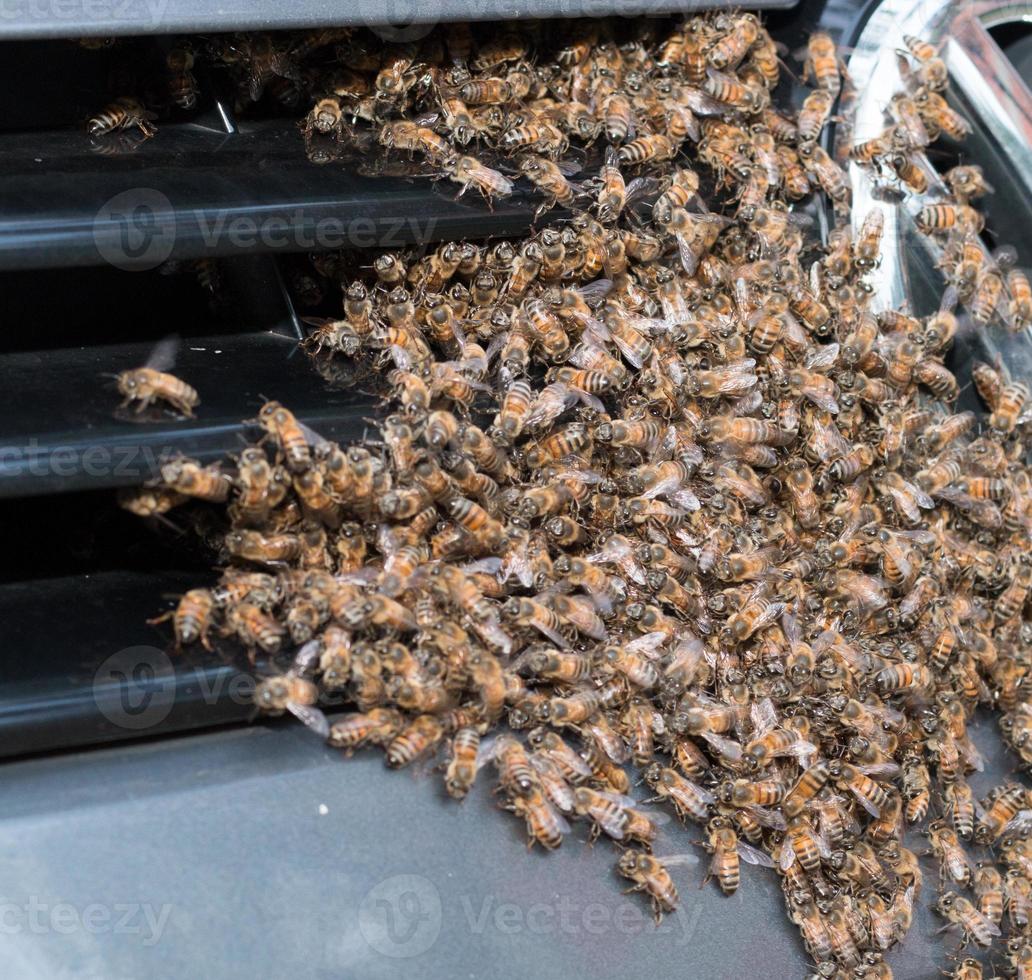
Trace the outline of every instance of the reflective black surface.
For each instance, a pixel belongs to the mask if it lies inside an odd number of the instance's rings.
[[[198,572],[114,572],[35,580],[0,584],[0,622],[4,623],[6,640],[0,658],[4,682],[0,687],[0,757],[142,737],[245,720],[254,713],[249,699],[255,681],[238,651],[209,654],[202,650],[179,652],[170,647],[168,627],[148,624],[166,606],[162,594],[179,593],[198,584]]]
[[[175,372],[197,390],[202,400],[194,419],[183,419],[170,409],[151,408],[143,415],[119,407],[120,398],[109,375],[145,364],[153,346],[149,343],[14,353],[0,357],[0,403],[12,410],[0,412],[0,497],[73,491],[89,487],[137,485],[154,476],[161,459],[179,452],[209,463],[241,448],[245,415],[255,416],[265,399],[283,400],[306,423],[327,438],[346,440],[360,438],[376,402],[343,376],[337,389],[326,386],[292,337],[270,332],[187,338],[182,342]],[[251,427],[250,436],[261,434]]]

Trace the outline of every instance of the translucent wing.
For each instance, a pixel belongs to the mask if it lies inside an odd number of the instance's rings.
[[[613,284],[612,280],[605,278],[600,278],[577,288],[576,290],[589,305],[599,302],[606,297],[613,288]]]
[[[318,659],[321,651],[321,641],[318,639],[313,639],[301,647],[295,657],[292,665],[291,672],[298,675],[302,675],[308,672]]]
[[[776,810],[759,807],[747,807],[746,810],[755,820],[763,826],[771,829],[783,832],[787,829],[787,822],[783,814]]]
[[[775,863],[769,855],[742,841],[738,841],[738,849],[741,859],[751,864],[771,868],[775,867]]]
[[[174,367],[179,346],[181,341],[177,335],[170,335],[157,343],[151,352],[144,366],[147,368],[162,372],[169,371]]]
[[[806,368],[819,371],[834,366],[838,359],[840,348],[839,343],[831,343],[818,347],[806,356],[804,363]]]
[[[657,858],[665,867],[674,867],[696,865],[700,863],[700,857],[695,853],[689,852],[679,854],[667,855]]]
[[[741,761],[743,753],[743,748],[741,744],[733,740],[712,732],[702,732],[701,737],[717,750],[717,752],[725,758],[737,763]]]
[[[322,711],[314,707],[290,701],[286,704],[287,709],[309,728],[324,738],[328,737],[330,729],[329,723]]]
[[[644,634],[625,644],[625,649],[633,652],[642,654],[650,659],[657,659],[660,655],[660,651],[667,638],[664,632],[653,632]]]
[[[1016,815],[1008,821],[1004,828],[1004,833],[1010,833],[1017,832],[1024,837],[1032,828],[1032,810],[1024,809],[1019,811]]]
[[[773,703],[770,698],[766,697],[752,704],[750,711],[750,715],[754,730],[757,736],[764,734],[774,728],[778,723],[777,713]]]

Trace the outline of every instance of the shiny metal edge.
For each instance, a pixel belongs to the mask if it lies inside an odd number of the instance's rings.
[[[843,120],[836,133],[835,155],[848,172],[853,195],[852,226],[855,233],[871,209],[880,208],[885,214],[882,263],[869,275],[873,311],[907,308],[914,290],[907,274],[915,259],[937,269],[944,253],[940,240],[915,232],[915,217],[924,206],[942,201],[949,191],[924,155],[914,155],[915,161],[928,173],[929,185],[926,194],[907,193],[899,203],[886,203],[872,171],[848,159],[850,146],[879,134],[886,126],[886,110],[893,95],[903,89],[896,54],[905,49],[904,35],[914,35],[939,46],[950,73],[951,89],[960,93],[976,114],[971,123],[992,134],[1014,173],[1032,195],[1032,94],[989,33],[990,28],[1017,21],[1032,22],[1032,3],[977,3],[936,0],[885,0],[868,19],[847,63],[854,86],[852,97],[839,108]],[[998,322],[978,331],[986,356],[1032,366],[1032,331],[1013,333]],[[961,322],[965,332],[977,329],[967,322]],[[926,315],[933,310],[911,310],[916,315]]]

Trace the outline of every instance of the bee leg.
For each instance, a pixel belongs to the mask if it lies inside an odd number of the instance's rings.
[[[166,621],[174,616],[174,610],[170,610],[156,617],[146,620],[147,623],[153,625]]]

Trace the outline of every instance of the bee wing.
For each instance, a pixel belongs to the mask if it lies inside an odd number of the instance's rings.
[[[472,624],[476,632],[489,644],[497,648],[507,655],[511,653],[514,643],[512,637],[501,628],[497,621],[491,620],[474,620]]]
[[[637,369],[642,369],[644,360],[631,344],[618,332],[612,335],[612,341],[616,346],[625,360]]]
[[[494,556],[471,561],[460,566],[460,570],[466,575],[483,572],[493,575],[497,574],[501,569],[503,560],[500,557]]]
[[[412,371],[414,364],[412,357],[407,350],[396,344],[389,346],[389,352],[396,368],[403,371]]]
[[[559,832],[564,835],[571,833],[572,828],[567,820],[557,807],[551,798],[547,796],[544,800],[544,804],[551,813],[552,818]]]
[[[677,476],[671,476],[663,480],[659,481],[640,495],[644,498],[651,499],[670,494],[681,488],[681,479]]]
[[[784,602],[772,602],[768,606],[757,619],[754,625],[754,633],[758,633],[777,620],[783,611],[785,606]]]
[[[922,489],[909,481],[904,481],[906,488],[915,498],[919,507],[923,509],[933,509],[935,504],[931,497]]]
[[[761,807],[747,807],[746,810],[758,823],[765,827],[783,832],[787,829],[787,822],[784,816],[778,811]]]
[[[296,420],[298,427],[304,436],[307,443],[314,448],[332,446],[331,442],[307,425],[299,420]]]
[[[782,628],[790,645],[796,644],[802,641],[802,632],[797,619],[792,611],[792,607],[788,607],[782,614]]]
[[[686,274],[690,277],[694,275],[698,266],[698,257],[692,250],[690,242],[685,236],[679,234],[675,236],[678,248],[678,252],[681,262]]]
[[[831,343],[819,346],[807,356],[803,364],[807,369],[819,371],[833,367],[838,359],[840,348],[839,343]]]
[[[741,760],[743,752],[743,748],[741,744],[733,740],[712,732],[702,732],[700,736],[718,751],[722,755],[726,758],[736,762]]]
[[[288,700],[286,708],[308,727],[325,739],[329,734],[330,728],[328,720],[321,710],[312,706],[299,704]]]
[[[891,780],[898,776],[901,770],[899,765],[893,762],[885,762],[863,765],[858,765],[857,769],[875,779],[884,779]]]
[[[569,649],[570,644],[566,641],[564,637],[550,627],[544,624],[535,621],[532,625],[536,628],[545,636],[562,649]]]
[[[769,855],[744,842],[739,839],[738,846],[738,851],[741,859],[750,864],[771,868],[775,867],[775,863]]]
[[[985,771],[985,762],[984,758],[980,752],[970,740],[967,736],[960,744],[961,753],[965,759],[977,773]]]
[[[864,809],[875,818],[879,818],[881,814],[880,808],[865,796],[857,787],[850,785],[850,790]]]
[[[665,675],[683,670],[693,673],[702,659],[705,649],[703,642],[697,637],[690,635],[679,640],[664,671]]]
[[[180,342],[178,335],[171,335],[158,341],[148,357],[143,367],[163,372],[169,371],[174,367]]]
[[[822,385],[806,384],[802,389],[802,394],[814,404],[823,411],[836,415],[839,411],[839,406],[833,395],[833,388],[826,388]]]
[[[682,86],[680,92],[680,100],[693,114],[707,116],[726,114],[727,108],[726,104],[719,101],[701,89],[691,86]],[[693,137],[694,142],[698,142],[698,137]],[[681,116],[686,114],[682,108]]]
[[[625,644],[625,649],[631,652],[638,653],[650,659],[657,659],[660,655],[661,648],[666,643],[666,634],[661,631],[644,634]]]
[[[595,470],[587,469],[578,469],[573,468],[561,471],[556,474],[556,479],[562,480],[566,479],[573,480],[593,485],[602,482],[605,478],[602,474]]]
[[[478,748],[476,759],[476,766],[478,770],[496,759],[507,740],[511,739],[511,736],[496,736],[491,738],[482,740]]]
[[[688,488],[684,488],[670,495],[670,501],[684,510],[692,512],[701,510],[701,503],[695,493]]]
[[[621,794],[614,791],[596,790],[596,794],[624,808],[633,809],[639,809],[640,805],[638,801],[624,794]]]
[[[889,486],[887,489],[905,516],[911,521],[916,522],[920,520],[920,510],[917,504],[903,488]]]
[[[570,177],[579,173],[582,169],[582,165],[576,161],[572,160],[563,160],[555,162],[555,167],[563,177]]]
[[[522,544],[518,549],[508,552],[499,571],[500,580],[504,584],[513,574],[524,588],[529,588],[533,585],[535,577],[527,553],[526,545]]]
[[[753,725],[755,736],[759,737],[777,726],[778,720],[776,709],[771,699],[767,697],[753,703],[750,709],[750,717]]]
[[[952,312],[955,308],[958,302],[958,292],[955,286],[949,285],[944,291],[940,304],[939,312]]]
[[[1032,828],[1032,810],[1026,809],[1018,811],[1005,825],[1003,829],[1004,834],[1016,832],[1025,837]]]
[[[804,768],[808,768],[810,759],[816,755],[818,747],[809,742],[804,740],[800,740],[792,745],[789,749],[788,754],[796,756]]]
[[[584,390],[571,386],[571,393],[586,406],[599,413],[604,414],[606,410],[603,402],[596,396]]]
[[[660,181],[653,177],[637,177],[630,181],[626,186],[625,207],[639,200],[657,193],[661,190],[661,185]]]
[[[679,854],[667,855],[656,858],[666,867],[674,867],[696,865],[700,863],[700,857],[695,853],[689,852]]]
[[[291,668],[291,672],[299,676],[307,673],[319,658],[321,650],[321,640],[317,638],[310,641],[302,646],[296,655]]]
[[[579,287],[575,290],[585,302],[591,305],[604,299],[613,290],[613,281],[607,278],[600,278]]]

